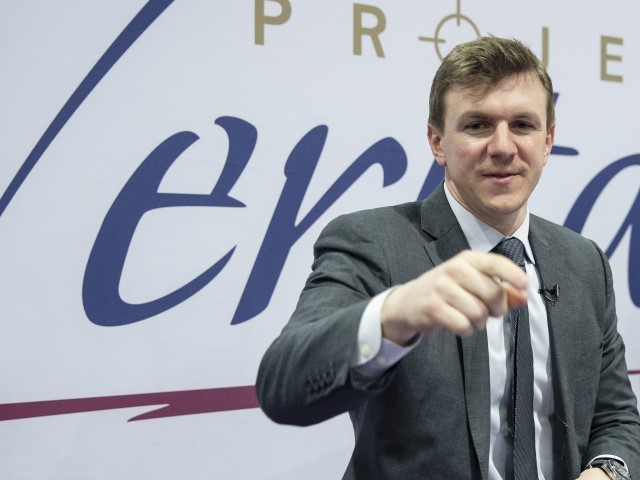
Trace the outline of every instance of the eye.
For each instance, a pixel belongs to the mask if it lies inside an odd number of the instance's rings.
[[[522,120],[518,121],[517,121],[512,124],[512,128],[518,131],[526,131],[535,130],[536,128],[532,123]]]
[[[489,125],[485,122],[476,121],[468,124],[465,126],[465,130],[469,131],[472,133],[478,133],[483,132],[489,129]]]

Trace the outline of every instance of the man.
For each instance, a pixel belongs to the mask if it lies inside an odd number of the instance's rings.
[[[308,426],[349,410],[355,433],[355,446],[344,479],[497,479],[516,478],[573,479],[640,478],[640,421],[624,358],[624,344],[618,333],[610,268],[602,251],[592,241],[528,213],[527,203],[551,151],[555,130],[552,81],[533,52],[518,41],[487,37],[455,47],[440,66],[431,88],[428,139],[436,160],[445,170],[445,182],[425,201],[355,213],[334,219],[316,242],[314,266],[292,318],[265,355],[258,374],[257,391],[263,410],[277,422]],[[514,262],[505,256],[505,244],[519,251]]]

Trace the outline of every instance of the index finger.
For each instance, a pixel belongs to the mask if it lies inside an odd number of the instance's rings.
[[[526,290],[527,286],[527,278],[525,272],[515,263],[506,257],[502,255],[494,253],[486,253],[488,254],[475,255],[469,258],[471,265],[479,271],[487,275],[498,279],[509,284],[518,290]]]

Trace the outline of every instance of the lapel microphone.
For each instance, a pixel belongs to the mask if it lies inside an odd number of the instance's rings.
[[[539,295],[540,294],[548,301],[552,304],[554,304],[558,301],[559,297],[559,285],[555,285],[549,289],[544,287],[538,290]]]

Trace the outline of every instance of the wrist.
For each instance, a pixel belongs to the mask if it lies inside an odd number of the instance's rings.
[[[411,343],[419,334],[416,330],[410,327],[402,317],[400,306],[397,301],[399,299],[398,290],[398,289],[394,289],[386,298],[382,306],[380,319],[381,325],[382,337],[400,346],[405,346]]]
[[[382,326],[382,337],[387,340],[399,346],[406,346],[414,342],[419,333],[411,329],[406,329],[400,326],[387,324],[386,325],[383,321]]]
[[[420,334],[415,330],[406,326],[401,322],[383,318],[381,321],[381,330],[383,338],[399,346],[405,347],[414,342]]]

